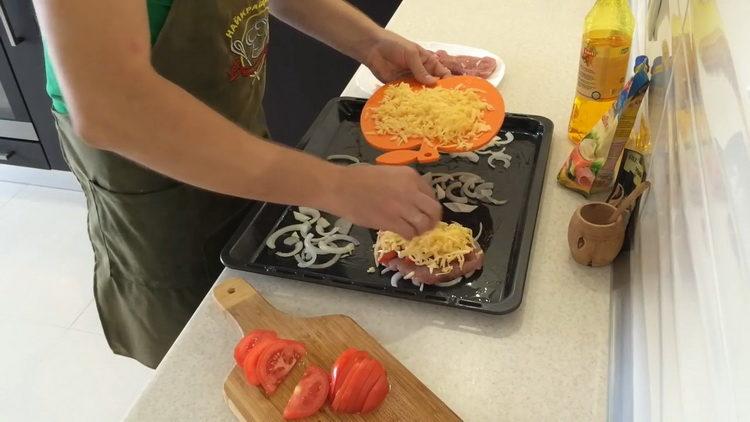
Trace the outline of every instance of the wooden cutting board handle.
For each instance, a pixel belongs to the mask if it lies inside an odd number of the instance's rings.
[[[235,307],[241,304],[243,309],[250,307],[259,314],[271,316],[280,319],[285,319],[289,317],[275,308],[245,280],[237,278],[233,278],[223,282],[214,288],[214,296],[219,305],[234,316]]]
[[[230,408],[240,421],[282,421],[283,410],[306,365],[315,364],[328,371],[339,354],[349,347],[365,350],[384,365],[392,388],[383,404],[369,415],[349,415],[333,413],[327,405],[315,416],[304,421],[460,421],[459,417],[368,333],[349,317],[342,315],[332,315],[302,319],[279,311],[271,305],[245,280],[235,278],[221,282],[214,289],[213,293],[216,300],[233,318],[244,333],[254,329],[274,329],[280,337],[298,340],[305,344],[307,354],[302,362],[297,365],[275,393],[268,397],[259,389],[246,383],[242,369],[235,366],[224,383],[224,395]],[[226,350],[227,357],[231,360],[232,350]]]

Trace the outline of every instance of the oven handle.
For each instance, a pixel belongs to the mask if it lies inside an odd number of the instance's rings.
[[[17,37],[14,32],[10,21],[4,4],[2,0],[0,0],[0,18],[2,21],[3,26],[10,44],[10,46],[15,47],[23,41],[23,37]]]

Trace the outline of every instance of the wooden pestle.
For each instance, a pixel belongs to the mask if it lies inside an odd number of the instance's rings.
[[[607,223],[610,224],[616,222],[619,217],[624,212],[640,197],[643,192],[651,186],[651,183],[648,181],[644,181],[639,185],[624,199],[620,203],[610,217]]]

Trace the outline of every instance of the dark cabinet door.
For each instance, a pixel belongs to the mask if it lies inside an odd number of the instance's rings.
[[[63,159],[51,113],[51,102],[45,88],[46,81],[42,41],[31,0],[0,0],[2,16],[2,28],[0,28],[0,37],[5,54],[10,65],[10,70],[0,61],[0,75],[3,88],[7,88],[3,73],[10,72],[16,83],[16,89],[23,93],[21,98],[26,114],[25,118],[16,115],[15,121],[29,121],[37,139],[41,144],[50,167],[54,169],[67,169]],[[24,140],[33,140],[28,138],[0,134],[0,136]],[[1,114],[0,119],[5,119]]]

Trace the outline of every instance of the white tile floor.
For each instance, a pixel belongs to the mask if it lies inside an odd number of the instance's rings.
[[[92,289],[93,256],[86,232],[86,211],[82,192],[0,182],[0,421],[116,421],[122,418],[152,376],[153,371],[132,360],[112,354],[107,345],[97,316]]]

